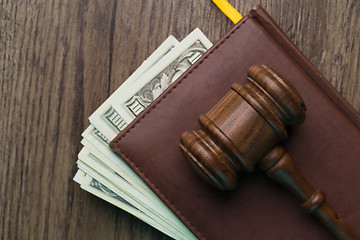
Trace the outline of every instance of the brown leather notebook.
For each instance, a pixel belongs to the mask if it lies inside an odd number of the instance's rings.
[[[184,158],[179,148],[179,139],[182,132],[200,128],[197,121],[198,115],[207,113],[229,90],[233,82],[245,84],[248,68],[253,65],[266,64],[287,78],[299,91],[307,106],[307,118],[303,124],[289,128],[289,138],[282,145],[292,157],[299,170],[314,187],[325,191],[329,202],[355,231],[360,232],[360,117],[353,109],[329,84],[304,56],[299,52],[262,8],[250,12],[223,37],[216,44],[122,132],[111,143],[112,149],[130,165],[134,170],[199,239],[334,239],[327,229],[314,217],[305,213],[300,207],[301,203],[288,191],[259,170],[252,174],[241,174],[238,188],[231,192],[221,192],[209,186],[199,178]]]

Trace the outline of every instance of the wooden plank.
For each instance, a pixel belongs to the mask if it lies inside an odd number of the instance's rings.
[[[184,0],[180,1],[101,0],[76,1],[66,0],[60,1],[52,0],[12,1],[0,0],[0,81],[1,85],[0,100],[0,126],[2,130],[0,150],[0,239],[169,239],[165,235],[117,208],[83,191],[71,180],[76,171],[76,158],[80,148],[81,133],[88,124],[87,118],[171,33],[180,40],[198,26],[213,43],[233,25],[209,0],[199,1]],[[358,0],[340,1],[325,0],[317,1],[277,1],[273,0],[253,1],[232,1],[232,5],[244,13],[258,3],[262,4],[285,32],[356,110],[360,112],[360,74],[359,70],[360,4]]]

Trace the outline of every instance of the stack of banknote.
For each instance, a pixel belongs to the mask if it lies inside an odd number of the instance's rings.
[[[211,47],[211,43],[199,29],[196,29],[180,42],[172,36],[168,37],[155,51],[89,118],[90,124],[82,134],[82,149],[78,155],[77,165],[79,169],[75,175],[74,179],[83,189],[124,210],[175,239],[197,239],[185,226],[151,190],[127,164],[109,148],[109,142],[115,137],[129,124],[151,103],[199,58]]]

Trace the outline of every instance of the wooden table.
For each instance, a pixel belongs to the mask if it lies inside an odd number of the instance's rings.
[[[210,0],[195,1],[187,0],[156,1],[124,0],[120,1],[100,0],[81,1],[77,0],[36,0],[32,1],[0,1],[0,51],[1,113],[0,118],[1,134],[0,159],[0,239],[169,239],[165,235],[117,208],[80,189],[72,179],[76,171],[76,159],[81,147],[81,133],[89,124],[87,118],[170,34],[180,40],[198,26],[213,43],[233,25],[215,6]],[[359,113],[360,109],[360,2],[356,0],[342,1],[313,1],[309,0],[295,1],[264,1],[260,2],[290,38],[331,83],[352,105]],[[232,5],[244,13],[260,1],[232,1]]]

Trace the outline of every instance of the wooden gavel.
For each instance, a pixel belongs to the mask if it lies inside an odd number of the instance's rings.
[[[223,190],[233,190],[237,185],[237,175],[239,171],[252,172],[256,164],[271,178],[281,183],[296,195],[303,202],[302,208],[309,213],[313,213],[338,239],[360,239],[360,238],[331,207],[326,201],[324,192],[313,188],[302,176],[296,168],[290,156],[277,144],[287,138],[287,132],[284,126],[299,124],[304,121],[306,108],[301,96],[293,86],[284,78],[265,65],[251,67],[248,71],[248,81],[245,86],[234,83],[228,93],[205,115],[199,116],[200,130],[185,132],[181,135],[181,142],[180,147],[185,157],[202,178],[217,188]]]

